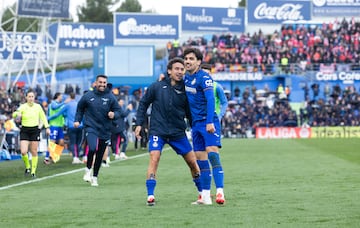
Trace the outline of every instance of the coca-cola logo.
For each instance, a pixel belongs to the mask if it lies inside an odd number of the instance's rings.
[[[295,4],[287,3],[277,7],[278,6],[268,6],[265,2],[260,4],[255,8],[254,12],[254,16],[256,19],[260,19],[281,20],[293,20],[295,21],[304,19],[303,14],[302,16],[300,9],[304,6],[300,4]]]

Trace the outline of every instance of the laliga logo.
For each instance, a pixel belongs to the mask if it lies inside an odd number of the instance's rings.
[[[259,4],[254,11],[254,17],[257,19],[267,19],[288,20],[301,20],[304,18],[303,17],[300,10],[303,6],[300,4],[293,4],[287,3],[289,4],[283,4],[282,6],[278,7],[268,7],[266,2]]]

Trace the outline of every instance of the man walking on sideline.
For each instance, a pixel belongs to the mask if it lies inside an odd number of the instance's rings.
[[[79,127],[82,120],[84,120],[85,137],[89,148],[85,173],[83,179],[87,182],[91,182],[91,186],[98,186],[98,176],[105,150],[109,143],[111,135],[111,130],[112,120],[119,118],[120,107],[115,97],[107,87],[107,76],[103,75],[98,75],[96,78],[94,90],[88,92],[79,100],[76,113],[74,125],[75,128]],[[91,171],[94,155],[96,155],[92,177],[91,176]]]

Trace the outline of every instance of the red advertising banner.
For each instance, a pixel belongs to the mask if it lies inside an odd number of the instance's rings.
[[[285,127],[263,128],[256,128],[256,139],[287,139],[291,138],[295,139],[304,138],[360,138],[360,127],[342,126],[338,126],[334,127],[313,127],[309,128],[293,127]]]
[[[256,138],[261,139],[279,139],[298,138],[311,138],[311,128],[291,127],[276,127],[274,128],[256,128]]]

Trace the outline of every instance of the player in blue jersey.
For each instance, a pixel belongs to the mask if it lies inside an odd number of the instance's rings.
[[[203,56],[200,50],[196,48],[187,48],[184,52],[184,58],[185,68],[187,72],[185,75],[185,88],[190,107],[192,119],[192,133],[193,145],[201,175],[201,187],[202,187],[198,200],[193,203],[200,204],[213,204],[210,196],[211,180],[211,172],[208,158],[212,166],[214,178],[217,185],[216,202],[219,204],[225,204],[225,199],[223,189],[224,175],[219,155],[219,148],[221,148],[221,131],[220,122],[215,110],[215,98],[213,86],[213,81],[209,74],[199,68],[200,67]]]
[[[167,68],[168,77],[161,81],[157,81],[149,86],[146,92],[140,101],[136,117],[136,123],[135,134],[139,139],[141,129],[146,117],[147,108],[151,105],[151,111],[149,131],[149,148],[150,156],[147,174],[146,184],[148,197],[147,202],[148,206],[153,206],[155,202],[154,192],[156,184],[156,173],[163,147],[165,144],[169,144],[175,151],[179,155],[181,155],[189,167],[194,181],[199,190],[200,187],[200,171],[196,160],[196,156],[187,137],[185,132],[186,128],[186,124],[183,118],[191,118],[187,99],[184,87],[183,75],[184,73],[184,63],[182,58],[174,58],[169,61]]]

